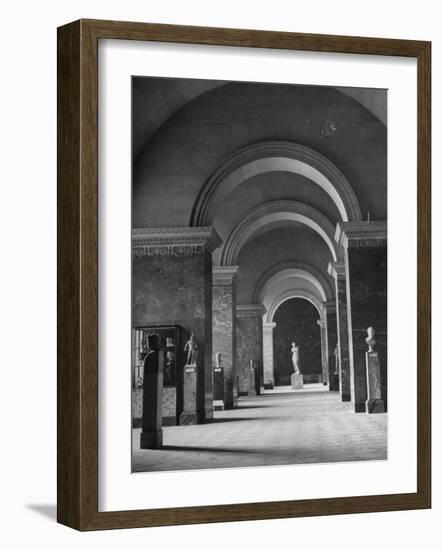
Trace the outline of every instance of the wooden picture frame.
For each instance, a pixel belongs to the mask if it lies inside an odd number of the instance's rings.
[[[339,514],[427,508],[431,507],[431,401],[430,348],[431,343],[430,218],[431,123],[431,46],[429,42],[387,39],[183,26],[95,20],[80,20],[58,28],[58,461],[58,522],[83,531],[92,530]],[[418,194],[417,198],[418,220],[418,294],[417,463],[417,493],[411,493],[206,506],[107,512],[98,511],[98,177],[97,161],[98,153],[98,43],[99,39],[116,39],[308,51],[412,57],[417,59],[418,81]]]

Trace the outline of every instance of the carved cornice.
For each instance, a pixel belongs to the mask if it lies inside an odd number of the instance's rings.
[[[145,228],[133,229],[132,234],[132,254],[135,257],[148,256],[189,256],[212,252],[220,245],[222,241],[216,232],[213,227],[174,227],[172,228]]]
[[[329,274],[330,275],[336,280],[340,280],[345,279],[345,266],[344,262],[329,262],[327,270]]]
[[[380,221],[360,221],[338,222],[335,233],[335,239],[339,244],[345,248],[368,247],[374,247],[385,246],[387,242],[387,221],[384,220]]]
[[[238,266],[214,266],[212,273],[212,282],[213,286],[231,286],[233,283],[236,275],[238,271]]]
[[[263,305],[259,304],[250,304],[248,305],[240,305],[236,306],[236,317],[240,318],[251,317],[261,317],[266,313],[266,309]]]

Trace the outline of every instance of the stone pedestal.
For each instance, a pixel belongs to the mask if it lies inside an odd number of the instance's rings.
[[[292,389],[297,390],[303,389],[303,375],[294,373],[291,376],[291,385]]]
[[[214,402],[213,406],[215,411],[223,410],[225,409],[224,402],[224,377],[223,368],[219,367],[214,368]]]
[[[387,302],[387,225],[386,221],[378,221],[362,222],[338,222],[335,239],[344,248],[347,286],[347,300],[348,318],[352,320],[349,332],[349,354],[352,388],[352,398],[355,412],[366,412],[367,392],[366,359],[365,354],[367,347],[365,342],[367,326],[375,326],[378,341],[377,350],[379,355],[380,377],[386,380]],[[386,394],[381,397],[386,402]]]
[[[212,251],[222,242],[211,227],[178,227],[176,228],[146,228],[134,229],[132,235],[132,293],[133,297],[132,314],[134,326],[173,325],[181,326],[189,336],[192,332],[198,345],[198,386],[197,391],[198,415],[202,418],[211,418],[213,414],[212,331]]]
[[[183,410],[180,416],[180,425],[190,425],[197,424],[202,421],[201,415],[198,409],[197,397],[198,377],[197,365],[186,365],[184,369],[183,384]]]
[[[249,396],[255,396],[260,395],[260,377],[258,361],[252,359],[250,362],[249,374],[248,393]]]
[[[212,348],[214,354],[221,353],[224,378],[224,395],[223,399],[225,409],[232,409],[236,405],[237,397],[236,372],[236,305],[235,278],[238,268],[237,266],[215,266],[213,269],[213,301],[212,309],[213,313],[213,335]]]
[[[142,431],[140,437],[140,449],[153,449],[161,447],[163,439],[162,424],[162,405],[163,373],[164,355],[162,350],[149,352],[145,359],[144,364],[143,399],[142,420]]]
[[[253,366],[252,365],[249,369],[249,376],[248,391],[248,395],[251,396],[255,396],[257,395],[256,386],[255,374],[255,370]]]
[[[373,351],[374,352],[366,352],[366,364],[367,390],[368,398],[366,402],[366,407],[367,413],[382,413],[386,412],[384,402],[382,398],[381,386],[380,367],[379,357],[377,352]]]
[[[352,393],[349,352],[349,326],[347,304],[347,295],[345,265],[343,262],[330,262],[328,266],[328,273],[335,279],[337,330],[339,369],[339,387],[341,399],[344,402],[351,401]]]

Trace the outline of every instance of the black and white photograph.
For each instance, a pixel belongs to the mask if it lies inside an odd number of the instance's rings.
[[[387,89],[132,76],[132,284],[131,371],[132,473],[144,472],[388,460],[387,291]]]

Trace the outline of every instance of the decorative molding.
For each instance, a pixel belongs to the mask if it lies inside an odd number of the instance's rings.
[[[341,280],[345,279],[346,276],[345,271],[345,265],[343,261],[339,262],[329,262],[327,270],[329,274],[330,275],[336,280]]]
[[[212,275],[212,286],[231,286],[233,283],[236,275],[238,271],[238,266],[213,266]]]
[[[153,256],[174,256],[176,257],[198,255],[207,252],[211,253],[223,242],[213,227],[172,227],[170,228],[141,228],[133,229],[132,234],[132,253],[133,257]]]
[[[200,226],[212,223],[210,213],[217,193],[221,193],[221,200],[225,193],[229,192],[242,182],[247,176],[247,167],[258,174],[267,171],[274,171],[279,163],[284,170],[298,173],[308,178],[323,189],[328,194],[340,213],[341,220],[361,220],[362,218],[358,200],[350,184],[341,171],[329,160],[324,156],[311,148],[289,141],[265,141],[249,145],[236,151],[224,161],[206,182],[201,191],[194,205],[190,221],[190,226]]]
[[[264,322],[263,325],[263,332],[267,333],[271,333],[276,326],[277,324],[274,322]]]
[[[335,233],[335,239],[343,248],[374,247],[385,246],[387,242],[387,221],[383,220],[377,221],[364,221],[338,222]]]
[[[251,304],[247,305],[236,305],[236,317],[240,318],[253,317],[262,317],[266,313],[266,309],[263,305],[259,304]]]
[[[337,309],[336,308],[336,302],[335,300],[325,301],[325,308],[327,313],[335,313]]]

